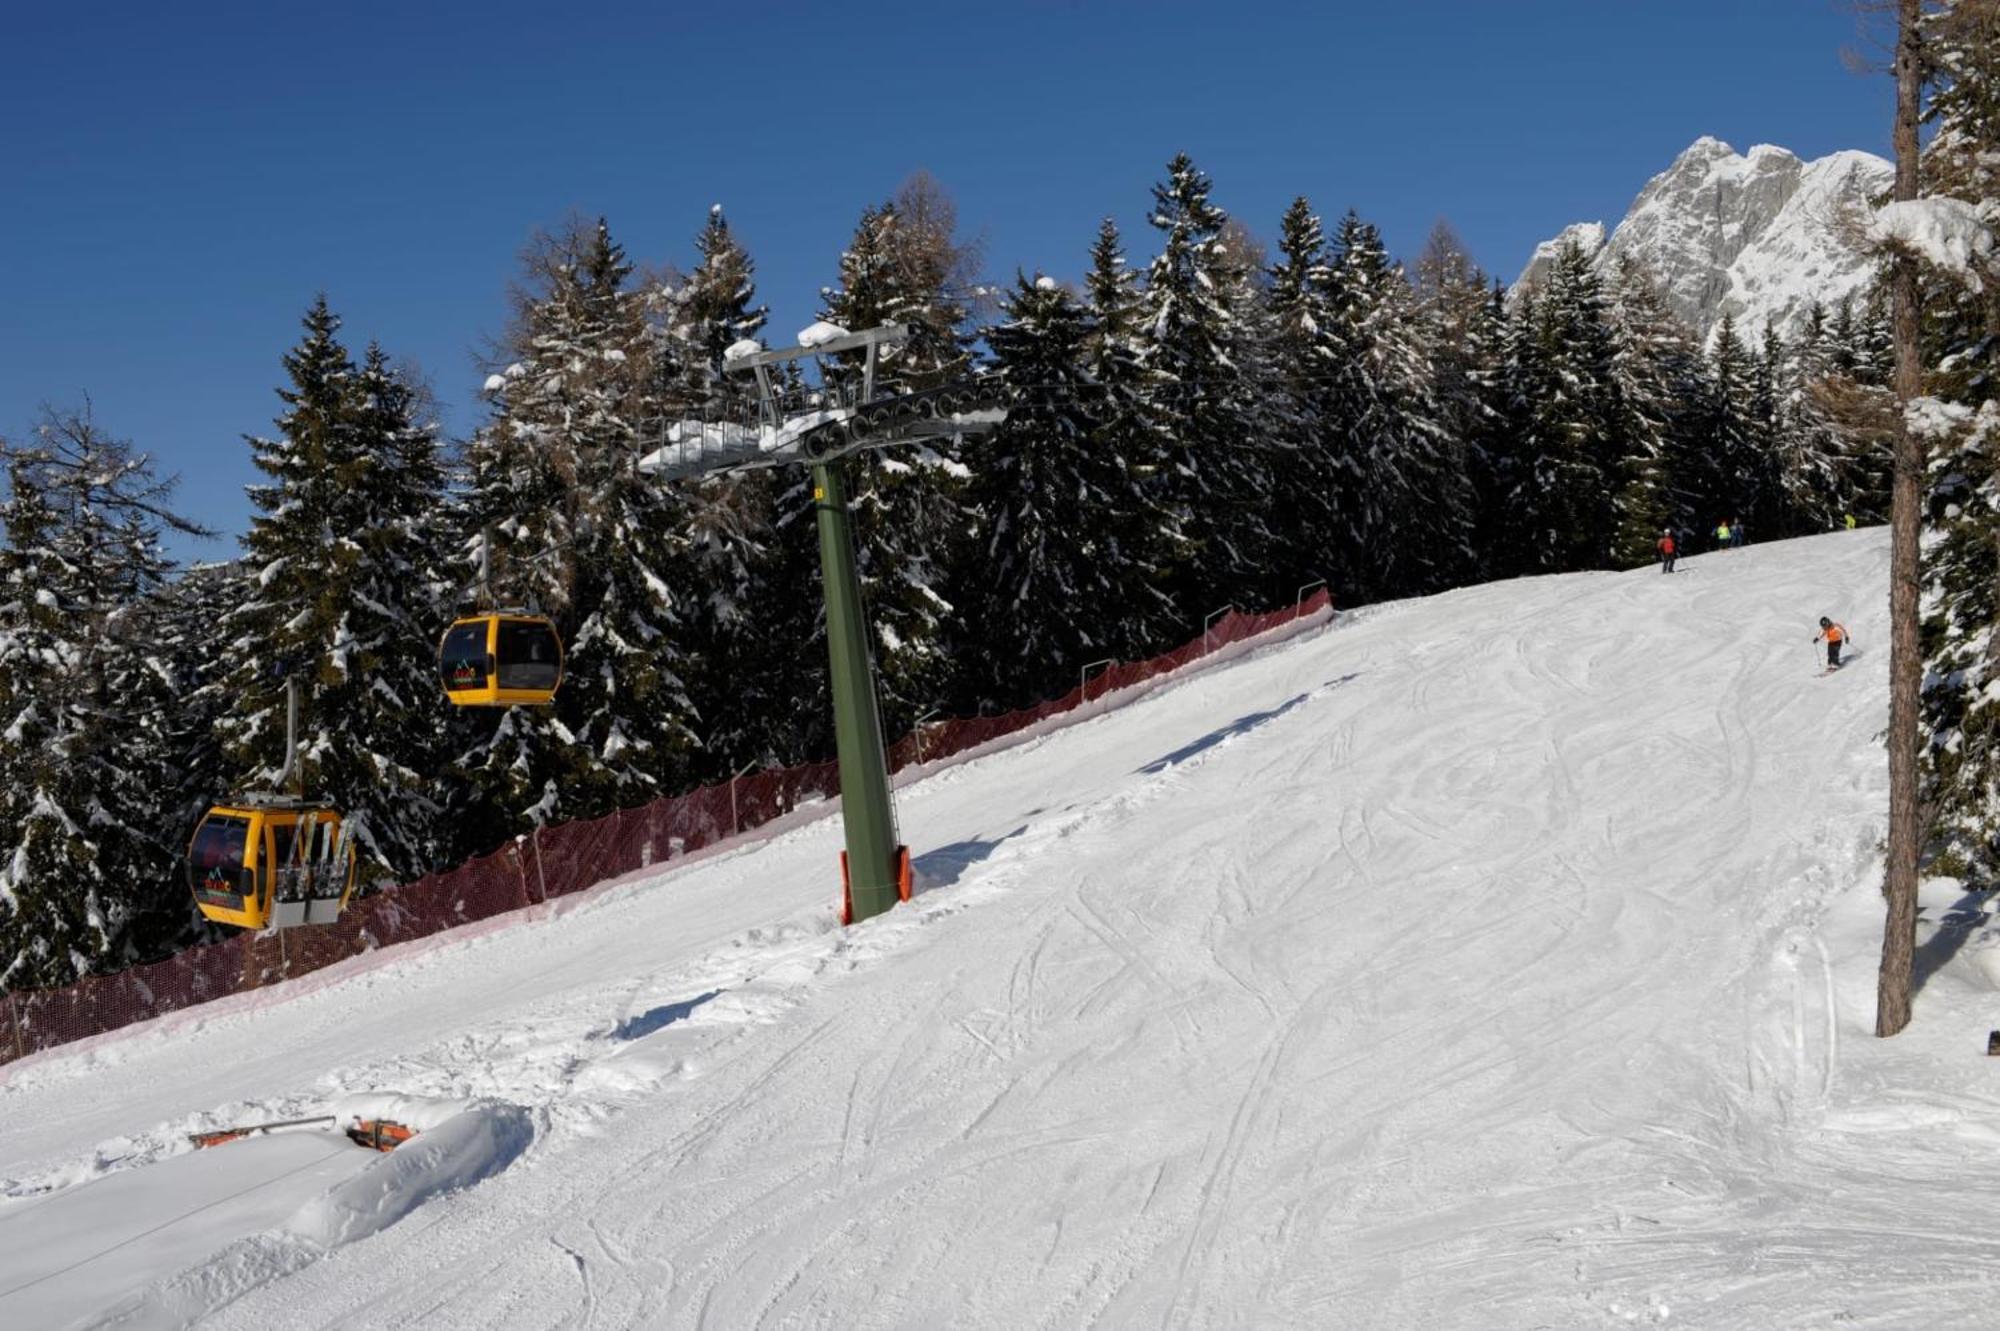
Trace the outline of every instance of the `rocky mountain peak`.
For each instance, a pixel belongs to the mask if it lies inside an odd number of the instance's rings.
[[[1786,332],[1802,320],[1813,298],[1831,305],[1868,286],[1873,264],[1849,236],[1844,220],[1889,187],[1893,172],[1889,162],[1866,152],[1844,151],[1806,163],[1782,147],[1760,143],[1742,155],[1717,138],[1703,135],[1646,184],[1608,239],[1600,223],[1577,224],[1537,248],[1515,288],[1539,282],[1563,239],[1575,240],[1607,266],[1628,255],[1645,266],[1660,284],[1671,310],[1704,334],[1728,312],[1748,336],[1768,323]]]

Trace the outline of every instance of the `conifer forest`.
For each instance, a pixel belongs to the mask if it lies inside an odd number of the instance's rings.
[[[725,370],[726,350],[746,339],[788,345],[759,302],[755,260],[720,207],[689,219],[692,248],[649,268],[624,250],[613,219],[579,218],[541,232],[521,257],[508,326],[490,330],[477,428],[446,438],[426,382],[402,368],[394,330],[344,324],[337,293],[302,292],[297,340],[271,349],[273,418],[244,424],[257,471],[252,518],[232,558],[177,566],[163,551],[170,534],[200,535],[147,455],[144,423],[98,419],[86,399],[55,406],[5,440],[0,576],[0,990],[41,988],[159,958],[213,936],[190,904],[180,860],[200,811],[233,792],[270,786],[283,760],[286,678],[301,684],[304,781],[354,822],[366,887],[379,891],[492,849],[526,830],[642,803],[750,768],[824,759],[831,753],[817,548],[803,471],[774,468],[665,484],[642,465],[674,422],[754,409],[755,385]],[[1157,178],[1144,235],[1104,225],[1048,264],[1081,280],[985,272],[944,188],[922,173],[858,218],[845,252],[830,258],[819,318],[848,330],[901,322],[912,336],[884,358],[877,387],[898,393],[977,374],[1011,404],[1004,427],[980,440],[854,458],[854,512],[888,736],[927,715],[1007,710],[1066,690],[1087,661],[1140,658],[1195,637],[1215,607],[1273,608],[1323,578],[1342,609],[1500,578],[1645,565],[1665,532],[1699,552],[1725,520],[1759,544],[1887,518],[1890,325],[1881,294],[1814,308],[1796,332],[1724,322],[1707,336],[1676,321],[1649,272],[1564,247],[1537,283],[1510,294],[1440,224],[1419,254],[1395,257],[1366,217],[1298,199],[1279,217],[1238,218],[1197,163],[1177,155]],[[1996,479],[1987,423],[1995,309],[1991,292],[1926,268],[1926,363],[1946,420],[1929,479],[1929,795],[1939,852],[1988,875],[1996,858]],[[487,596],[553,617],[567,649],[567,682],[551,708],[451,708],[441,697],[435,660],[440,631]],[[1936,190],[1979,205],[2000,197],[2000,57],[1948,33],[1925,172]]]

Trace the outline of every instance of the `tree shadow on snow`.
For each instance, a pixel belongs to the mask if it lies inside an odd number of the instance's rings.
[[[1003,843],[1025,833],[1026,824],[990,841],[974,838],[940,847],[913,858],[913,894],[952,885],[958,882],[969,868],[991,857]]]
[[[1992,919],[1984,909],[1988,893],[1976,891],[1964,896],[1938,919],[1931,937],[1916,948],[1912,958],[1911,987],[1913,995],[1920,992],[1928,980],[1942,970],[1980,929]]]
[[[644,1038],[675,1022],[682,1020],[698,1008],[719,996],[722,991],[717,988],[690,999],[661,1005],[626,1019],[613,1029],[610,1038],[620,1041],[631,1041]]]
[[[1137,769],[1137,773],[1158,774],[1232,738],[1259,728],[1308,701],[1312,693],[1300,693],[1271,709],[1247,714]],[[1357,673],[1350,674],[1328,681],[1313,692],[1340,686],[1358,677]]]

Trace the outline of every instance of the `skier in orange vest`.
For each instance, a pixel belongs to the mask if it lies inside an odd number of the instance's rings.
[[[1827,643],[1827,671],[1838,670],[1841,666],[1840,656],[1844,644],[1850,640],[1849,635],[1843,626],[1822,615],[1819,622],[1821,631],[1814,639],[1815,644],[1823,640]]]
[[[1672,573],[1677,555],[1677,544],[1671,529],[1667,529],[1655,546],[1660,555],[1663,573]]]

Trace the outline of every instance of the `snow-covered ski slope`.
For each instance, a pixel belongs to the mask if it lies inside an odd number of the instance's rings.
[[[1130,707],[940,774],[901,793],[901,823],[929,887],[913,904],[844,934],[829,924],[837,821],[581,901],[571,911],[443,947],[262,1009],[38,1056],[0,1073],[0,1326],[31,1297],[127,1327],[550,1327],[1980,1327],[2000,1324],[2000,1063],[1982,1052],[1999,1014],[1981,932],[1926,932],[1915,1028],[1885,1043],[1872,1030],[1886,701],[1886,539],[1866,531],[1697,557],[1670,578],[1651,570],[1509,582],[1381,608],[1162,690]],[[6,1233],[104,1186],[203,1163],[171,1159],[185,1130],[325,1111],[342,1096],[380,1092],[466,1101],[531,1125],[533,1139],[462,1157],[445,1173],[348,1177],[344,1205],[410,1209],[397,1223],[327,1223],[326,1180],[304,1169],[294,1216],[213,1226],[186,1200],[160,1212],[182,1238],[133,1289],[130,1254],[42,1241],[34,1268]],[[1810,637],[1822,612],[1848,624],[1861,655],[1825,679]],[[92,1275],[124,1260],[128,1285]]]

